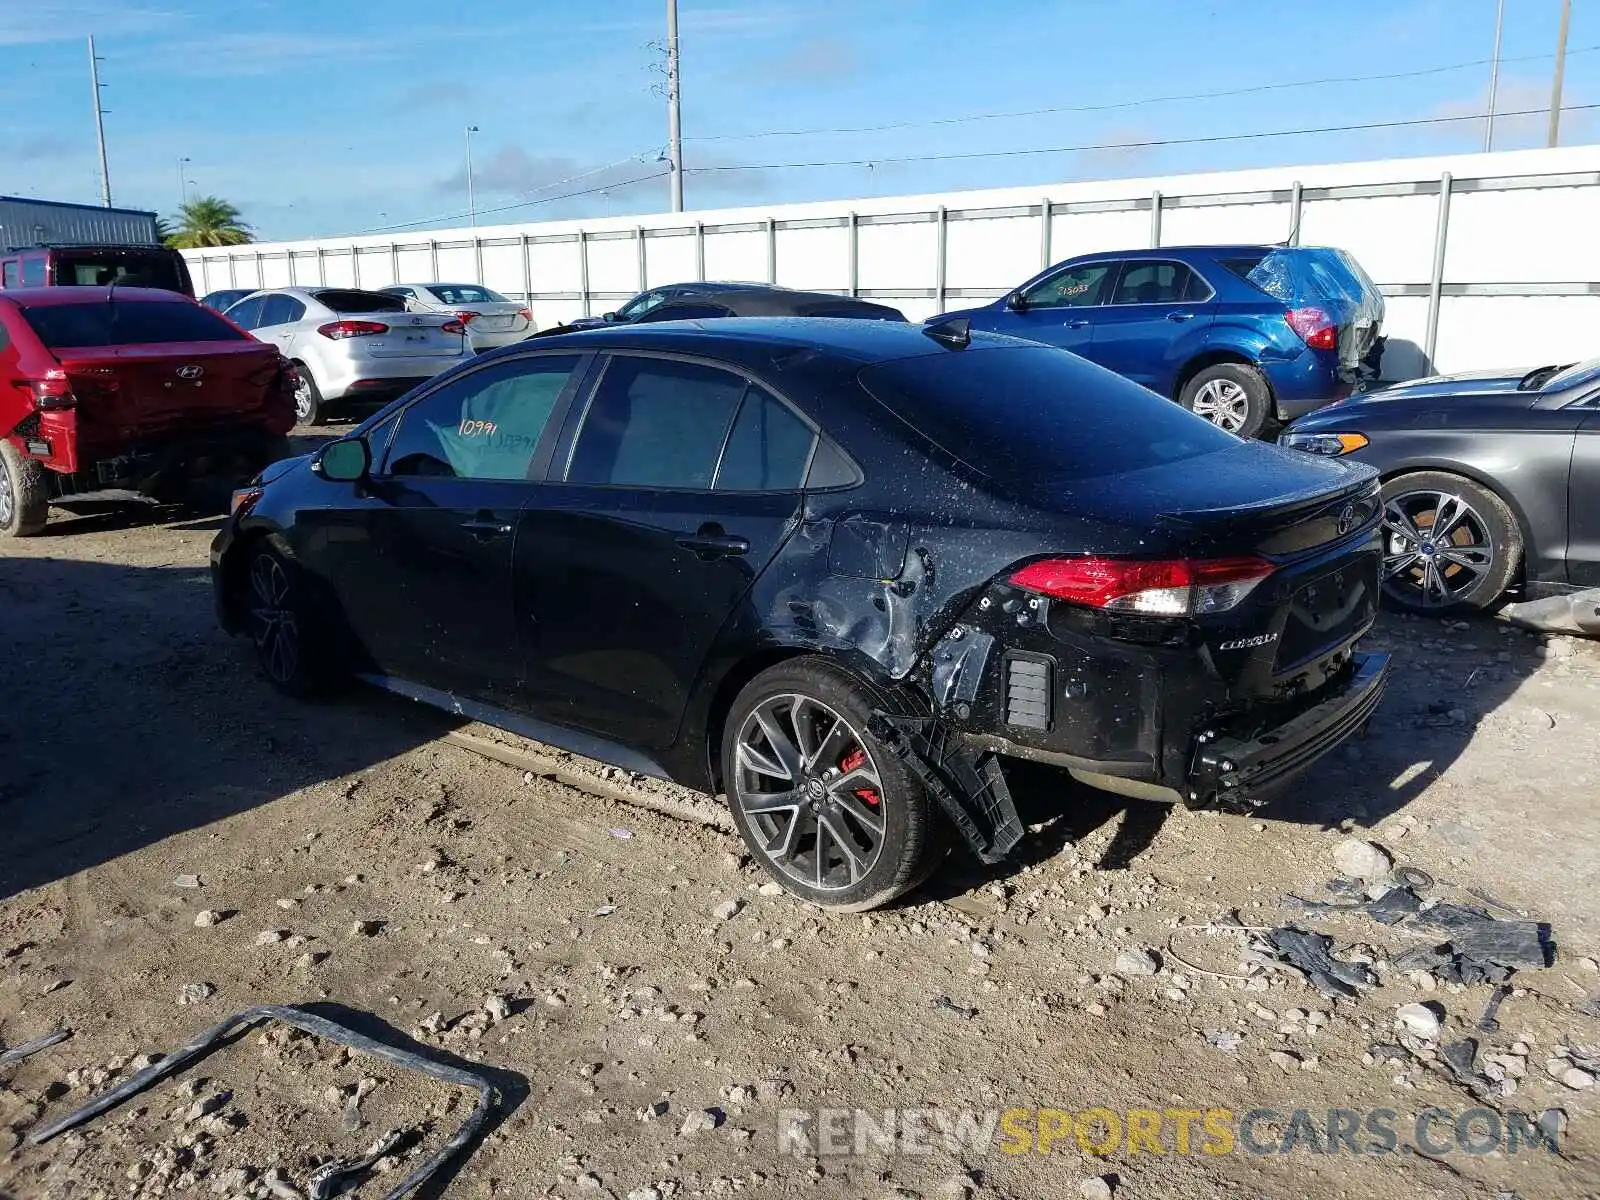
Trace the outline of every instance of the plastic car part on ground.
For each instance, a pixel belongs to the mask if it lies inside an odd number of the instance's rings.
[[[1600,637],[1600,588],[1590,588],[1565,595],[1505,605],[1500,615],[1514,624],[1539,631]]]
[[[70,1029],[59,1029],[50,1033],[7,1049],[0,1051],[0,1066],[7,1066],[25,1059],[65,1040],[72,1035]]]
[[[398,1200],[411,1194],[480,1133],[491,1112],[501,1104],[500,1093],[487,1077],[382,1043],[320,1016],[290,1006],[262,1005],[234,1014],[175,1051],[50,1126],[30,1133],[28,1141],[36,1146],[89,1121],[204,1056],[233,1032],[267,1021],[277,1021],[358,1052],[376,1057],[398,1068],[414,1071],[439,1081],[476,1091],[478,1099],[467,1119],[445,1143],[385,1195],[385,1200]],[[331,1164],[337,1171],[319,1171],[313,1182],[325,1188],[339,1177],[364,1169],[361,1159]],[[399,1142],[386,1136],[382,1141],[392,1147]]]

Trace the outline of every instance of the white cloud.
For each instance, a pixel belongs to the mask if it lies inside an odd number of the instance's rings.
[[[103,40],[149,33],[174,24],[183,14],[175,11],[122,0],[9,0],[0,10],[0,45],[28,45],[81,39],[92,33]]]

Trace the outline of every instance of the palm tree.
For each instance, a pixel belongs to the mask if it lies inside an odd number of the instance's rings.
[[[252,227],[242,220],[241,213],[235,205],[214,196],[196,198],[182,205],[171,222],[177,227],[167,237],[167,244],[177,248],[194,248],[245,244],[253,241]]]

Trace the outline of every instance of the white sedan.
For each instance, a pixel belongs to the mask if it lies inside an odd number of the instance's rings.
[[[404,299],[411,311],[452,314],[466,325],[473,350],[481,351],[521,341],[535,331],[529,308],[479,284],[434,283],[387,286],[378,290]]]

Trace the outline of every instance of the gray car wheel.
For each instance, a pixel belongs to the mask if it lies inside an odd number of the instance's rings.
[[[1219,363],[1202,369],[1186,382],[1181,392],[1180,403],[1191,411],[1228,432],[1247,438],[1255,437],[1261,430],[1271,411],[1271,394],[1265,379],[1255,367],[1241,363]]]
[[[1382,489],[1384,554],[1382,585],[1384,597],[1397,607],[1416,614],[1441,615],[1487,608],[1499,599],[1514,580],[1522,557],[1523,541],[1515,516],[1500,497],[1473,481],[1444,472],[1418,472],[1391,479]]]
[[[36,460],[23,455],[10,441],[0,440],[0,536],[22,537],[37,534],[45,527],[48,519],[48,482],[45,468]]]
[[[321,426],[327,423],[326,405],[309,369],[305,364],[296,362],[296,379],[294,395],[296,423],[309,426]]]

